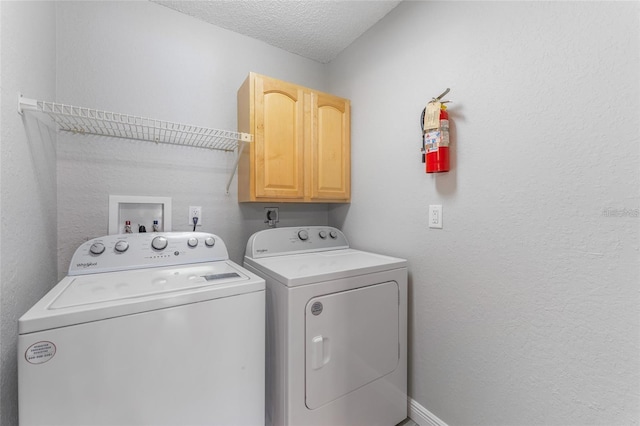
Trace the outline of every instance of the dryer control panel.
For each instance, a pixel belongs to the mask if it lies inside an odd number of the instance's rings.
[[[299,253],[344,249],[349,248],[349,244],[344,234],[336,228],[327,226],[310,226],[306,227],[292,227],[274,228],[260,231],[252,235],[247,244],[245,256],[254,259],[258,258]]]
[[[224,260],[228,260],[228,253],[224,242],[214,234],[198,232],[168,232],[166,233],[146,233],[111,235],[92,239],[81,245],[75,252],[70,264],[68,275],[78,275],[162,266],[180,265]]]

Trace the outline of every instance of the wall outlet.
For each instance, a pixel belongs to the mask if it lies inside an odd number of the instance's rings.
[[[429,205],[428,224],[429,228],[434,228],[443,229],[443,222],[442,205]]]
[[[277,225],[275,224],[279,222],[279,208],[277,207],[265,207],[265,216],[264,223],[267,223],[270,227],[274,227]]]
[[[201,226],[202,224],[202,210],[201,206],[190,206],[189,209],[188,224],[193,227],[194,223],[193,218],[196,217],[198,218],[196,227],[197,226]]]

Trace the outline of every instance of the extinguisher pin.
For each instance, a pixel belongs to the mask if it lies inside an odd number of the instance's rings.
[[[438,97],[434,98],[434,101],[439,101],[445,96],[449,93],[450,89],[451,88],[447,88],[444,92],[439,95]]]

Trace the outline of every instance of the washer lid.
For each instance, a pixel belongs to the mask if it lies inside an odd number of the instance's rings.
[[[380,272],[406,267],[407,261],[403,259],[397,258],[351,249],[336,250],[253,259],[245,257],[245,265],[252,265],[261,272],[274,278],[285,285],[290,287]]]
[[[218,261],[198,264],[73,276],[67,276],[25,314],[19,320],[19,334],[28,333],[164,308],[264,290],[264,281],[250,272],[230,261]]]

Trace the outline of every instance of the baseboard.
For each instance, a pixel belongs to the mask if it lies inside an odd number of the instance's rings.
[[[445,422],[440,419],[434,414],[418,403],[414,399],[409,398],[409,404],[408,408],[409,414],[409,418],[411,419],[420,426],[448,426]]]

